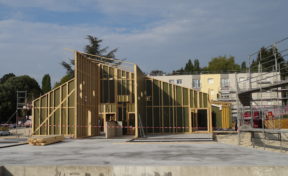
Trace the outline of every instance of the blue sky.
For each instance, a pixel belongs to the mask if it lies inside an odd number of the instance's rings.
[[[68,48],[82,51],[85,44],[87,44],[86,35],[93,35],[103,40],[103,46],[108,46],[112,49],[118,47],[117,58],[126,59],[139,65],[143,71],[148,72],[154,69],[158,69],[168,72],[180,68],[190,59],[198,58],[202,66],[206,65],[212,57],[216,57],[221,55],[234,56],[238,63],[247,60],[248,55],[264,46],[288,36],[287,10],[288,4],[287,0],[195,0],[64,0],[0,0],[0,76],[12,72],[18,75],[28,74],[40,81],[44,74],[49,73],[54,83],[66,73],[60,65],[61,61],[73,57],[72,53],[63,49]]]

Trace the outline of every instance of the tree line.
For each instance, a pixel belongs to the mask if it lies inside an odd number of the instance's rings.
[[[224,56],[214,57],[209,61],[207,66],[201,67],[198,59],[188,59],[187,63],[182,67],[180,69],[174,70],[167,75],[178,75],[189,74],[212,73],[226,73],[245,72],[249,71],[256,72],[260,71],[263,72],[269,72],[276,71],[280,72],[281,78],[284,79],[288,74],[288,63],[281,54],[276,47],[266,48],[262,47],[258,53],[255,60],[253,58],[249,67],[244,60],[241,64],[236,64],[234,56],[228,56],[230,57]],[[156,76],[160,76],[166,73],[161,70],[152,70],[149,75]]]
[[[179,69],[171,71],[173,72],[171,73],[167,73],[172,75],[191,74],[210,73],[220,73],[239,72],[246,72],[248,68],[247,69],[246,63],[244,60],[240,65],[236,63],[235,64],[235,60],[233,56],[228,57],[226,56],[218,56],[220,57],[215,57],[211,59],[207,66],[201,67],[198,59],[189,59],[185,65]],[[150,72],[150,75],[155,75],[153,76],[159,75],[163,75],[164,73],[163,71],[159,70],[154,70]]]

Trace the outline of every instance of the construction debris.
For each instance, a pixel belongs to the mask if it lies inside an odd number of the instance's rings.
[[[34,136],[29,138],[28,141],[28,142],[30,145],[41,146],[47,145],[63,141],[64,140],[64,136],[62,135],[51,135],[47,136]]]

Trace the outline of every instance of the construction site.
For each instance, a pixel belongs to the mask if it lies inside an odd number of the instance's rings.
[[[262,49],[248,56],[249,64],[245,79],[238,77],[235,72],[236,98],[236,119],[232,115],[232,102],[211,99],[211,93],[167,82],[144,74],[136,64],[121,60],[74,51],[75,69],[74,78],[33,100],[31,107],[32,115],[32,127],[28,133],[18,134],[16,140],[8,137],[1,140],[0,148],[0,175],[21,175],[25,176],[44,175],[81,175],[86,176],[99,175],[103,176],[122,175],[153,175],[157,176],[188,175],[192,173],[196,175],[287,175],[288,163],[288,118],[287,93],[288,81],[285,75],[288,70],[287,58],[288,54],[288,37],[265,48],[270,51],[269,55],[261,56]],[[24,104],[19,104],[19,108],[28,105]]]

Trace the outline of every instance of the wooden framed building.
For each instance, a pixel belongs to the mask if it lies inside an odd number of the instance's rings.
[[[77,138],[100,135],[106,121],[114,121],[121,122],[121,127],[124,135],[133,135],[138,138],[141,132],[147,134],[182,133],[208,133],[212,132],[212,115],[211,102],[208,94],[194,90],[165,82],[146,76],[137,65],[128,62],[86,54],[79,52],[75,52],[75,77],[71,80],[65,83],[33,101],[33,124],[32,126],[34,135],[52,135],[59,134],[71,136]],[[125,68],[125,64],[130,66]]]

